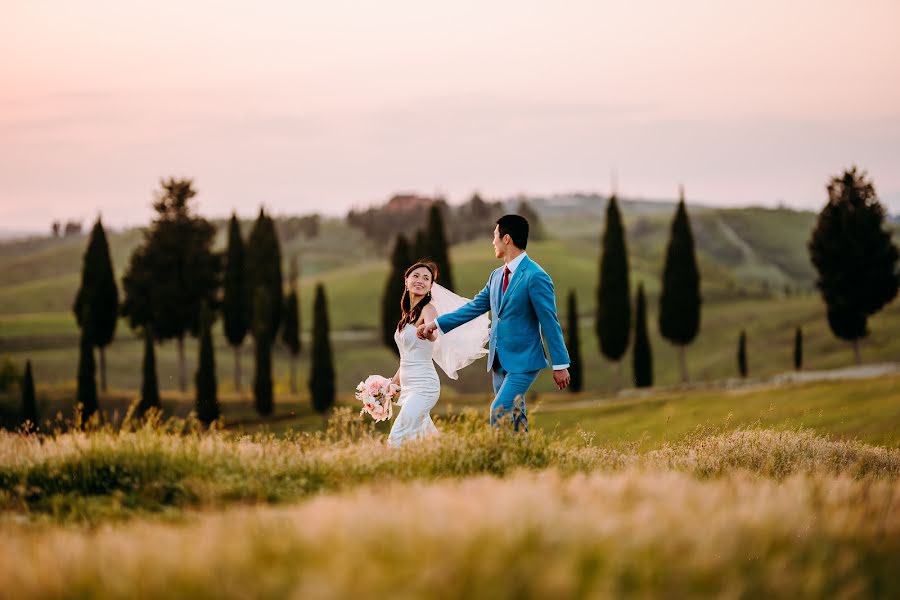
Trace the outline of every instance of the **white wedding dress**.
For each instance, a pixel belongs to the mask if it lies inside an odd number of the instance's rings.
[[[438,433],[429,413],[440,397],[440,381],[433,362],[434,342],[419,339],[414,325],[408,324],[400,331],[396,332],[394,337],[400,352],[400,379],[401,393],[397,403],[402,408],[396,418],[388,438],[389,445],[397,447],[407,440]]]
[[[409,440],[437,433],[437,429],[431,419],[430,412],[440,397],[440,382],[435,366],[436,362],[452,380],[458,379],[458,371],[488,353],[486,346],[490,335],[488,315],[484,314],[470,322],[457,328],[448,334],[439,336],[435,342],[419,339],[415,325],[408,324],[394,335],[400,354],[400,367],[399,371],[401,391],[397,404],[401,409],[395,420],[388,438],[389,445],[396,447]],[[435,283],[432,288],[432,302],[439,316],[453,311],[467,303],[468,299],[457,295]]]

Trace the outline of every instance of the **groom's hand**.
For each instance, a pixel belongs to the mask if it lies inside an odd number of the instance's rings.
[[[570,375],[568,369],[562,369],[560,370],[554,370],[553,373],[554,380],[557,386],[560,390],[564,389],[569,386],[570,380]]]
[[[432,322],[426,324],[424,323],[417,328],[417,335],[419,339],[428,340],[434,340],[434,333],[437,328],[436,322],[432,321]]]

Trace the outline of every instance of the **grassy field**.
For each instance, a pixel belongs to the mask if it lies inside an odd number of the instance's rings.
[[[857,439],[881,446],[900,448],[900,375],[867,379],[840,381],[824,381],[789,385],[759,384],[727,389],[671,390],[643,393],[633,392],[624,398],[572,401],[560,396],[550,397],[539,404],[534,419],[544,429],[552,428],[571,436],[579,435],[580,430],[592,433],[602,444],[635,443],[639,449],[656,448],[670,441],[681,440],[699,426],[728,430],[752,425],[778,429],[804,428],[843,439]]]
[[[738,335],[742,328],[747,329],[750,376],[769,376],[792,368],[793,334],[795,326],[803,326],[806,369],[824,369],[845,366],[853,362],[850,345],[833,337],[823,317],[820,299],[810,296],[794,296],[778,300],[762,299],[715,303],[704,308],[702,332],[688,350],[689,370],[696,381],[734,377],[737,372],[736,351]],[[56,386],[74,382],[77,365],[77,333],[70,315],[50,313],[0,316],[0,355],[7,354],[22,366],[27,358],[33,361],[37,383]],[[396,356],[378,343],[372,330],[335,332],[333,338],[339,390],[350,392],[358,381],[373,373],[393,373],[397,366]],[[870,321],[871,335],[861,344],[865,362],[880,362],[900,358],[900,300],[896,300]],[[110,386],[120,390],[135,390],[139,387],[142,343],[123,327],[107,354]],[[592,322],[586,314],[580,325],[587,390],[606,393],[614,386],[619,371],[600,356]],[[659,337],[653,308],[650,315],[650,337],[653,350],[655,376],[657,385],[672,385],[680,382],[676,349]],[[446,390],[458,393],[477,393],[490,389],[483,360],[462,371],[459,381],[443,380]],[[162,389],[175,390],[177,368],[175,344],[170,342],[157,347],[158,372]],[[221,335],[216,335],[217,368],[221,389],[227,393],[233,389],[233,353]],[[275,376],[281,390],[286,390],[288,378],[288,355],[278,346],[274,359]],[[253,368],[251,346],[247,343],[242,354],[245,386],[249,383]],[[544,373],[533,388],[540,393],[552,391],[553,383],[549,373]],[[188,370],[191,374],[196,366],[196,340],[187,341]],[[309,366],[307,352],[299,362],[300,386],[303,392]],[[630,352],[623,366],[623,381],[626,386],[631,380]],[[56,328],[68,327],[69,334],[56,333]]]
[[[439,420],[441,435],[391,451],[384,446],[383,436],[348,410],[335,414],[326,431],[282,437],[199,431],[186,421],[40,436],[0,433],[0,587],[20,598],[94,598],[399,597],[403,598],[764,597],[892,598],[900,594],[896,571],[900,550],[900,451],[817,435],[810,430],[746,428],[697,432],[648,450],[587,435],[568,437],[546,430],[525,436],[487,428],[482,417],[465,415]]]
[[[864,379],[785,384],[757,383],[717,385],[695,389],[676,388],[642,391],[626,390],[612,396],[586,392],[576,394],[556,391],[534,395],[529,405],[531,427],[575,439],[585,432],[607,445],[636,444],[635,448],[641,450],[656,448],[668,442],[681,440],[700,426],[723,431],[754,425],[779,429],[804,428],[840,439],[856,439],[881,446],[900,448],[900,375],[891,375]],[[249,397],[226,392],[219,398],[224,423],[229,429],[248,433],[267,432],[284,435],[291,431],[318,431],[324,426],[305,395],[291,395],[283,388],[277,401],[274,417],[259,420]],[[58,414],[64,419],[72,419],[74,390],[69,386],[43,387],[37,396],[42,430],[52,431]],[[435,415],[450,416],[470,409],[486,420],[491,397],[486,388],[481,393],[459,394],[447,391],[435,409]],[[117,422],[127,413],[130,405],[138,400],[137,392],[118,391],[100,397],[101,409]],[[194,406],[193,396],[167,391],[161,400],[164,415],[186,418]],[[20,402],[16,393],[0,394],[0,423],[13,430],[20,421]],[[339,405],[352,408],[358,405],[348,392],[339,398]],[[381,423],[375,429],[386,434],[390,423]]]

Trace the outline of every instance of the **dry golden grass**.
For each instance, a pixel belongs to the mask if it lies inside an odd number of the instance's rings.
[[[0,587],[20,598],[110,597],[207,598],[287,597],[302,598],[549,598],[713,595],[719,597],[896,597],[900,590],[896,569],[900,561],[900,485],[894,480],[824,475],[794,475],[779,481],[743,472],[711,480],[699,480],[685,473],[627,469],[621,472],[563,476],[554,470],[519,473],[504,479],[486,476],[436,482],[371,484],[343,494],[319,496],[297,506],[239,508],[213,514],[193,514],[181,525],[139,522],[103,526],[96,530],[4,525]]]
[[[17,598],[246,598],[250,597],[555,598],[646,596],[791,597],[897,597],[900,593],[900,451],[821,437],[807,431],[740,430],[728,432],[698,431],[682,440],[642,454],[632,446],[600,446],[586,433],[579,441],[539,432],[524,436],[489,429],[481,418],[469,415],[441,421],[442,435],[392,451],[381,435],[346,411],[333,418],[328,432],[281,437],[198,431],[183,422],[38,436],[0,432],[0,590]]]

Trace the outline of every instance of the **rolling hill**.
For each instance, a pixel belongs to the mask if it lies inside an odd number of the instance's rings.
[[[740,328],[749,330],[751,374],[762,375],[789,369],[794,327],[804,326],[809,364],[820,369],[849,363],[849,348],[828,332],[820,299],[813,292],[813,274],[804,248],[816,215],[787,209],[689,207],[697,245],[702,276],[703,322],[701,334],[689,351],[692,374],[698,378],[726,378],[735,374],[734,350]],[[77,362],[77,330],[69,308],[77,288],[85,236],[64,238],[36,238],[0,243],[0,354],[10,354],[18,363],[31,356],[40,382],[72,382]],[[339,367],[339,388],[349,389],[366,374],[394,369],[395,357],[377,343],[375,336],[390,244],[376,244],[342,220],[325,218],[315,239],[299,234],[281,240],[284,260],[298,253],[301,266],[301,321],[308,332],[314,282],[325,283]],[[548,238],[529,244],[529,253],[554,276],[559,303],[571,289],[578,293],[588,389],[607,389],[617,377],[600,357],[593,330],[599,247],[605,204],[599,197],[582,196],[577,201],[528,199],[541,215]],[[622,205],[627,232],[632,286],[642,280],[649,296],[649,321],[658,383],[677,383],[675,352],[657,333],[655,311],[664,251],[674,205],[660,202],[625,201]],[[472,295],[482,287],[488,273],[497,265],[490,248],[491,223],[486,223],[484,239],[454,246],[451,251],[459,294]],[[134,389],[139,385],[140,344],[124,323],[120,323],[110,360],[110,381],[115,388]],[[865,359],[896,359],[900,354],[900,302],[896,301],[872,321],[872,335],[862,347]],[[141,229],[109,232],[114,267],[120,277],[132,250],[142,241]],[[175,364],[173,344],[162,344],[157,352],[162,386],[170,389]],[[461,392],[477,392],[485,388],[480,367],[467,370],[453,388]],[[230,377],[230,350],[218,336],[220,382],[227,387]],[[276,354],[277,376],[285,381],[286,356]],[[224,222],[219,222],[218,247],[224,247]],[[539,381],[537,390],[549,390],[552,382]],[[629,380],[627,364],[623,378]]]

